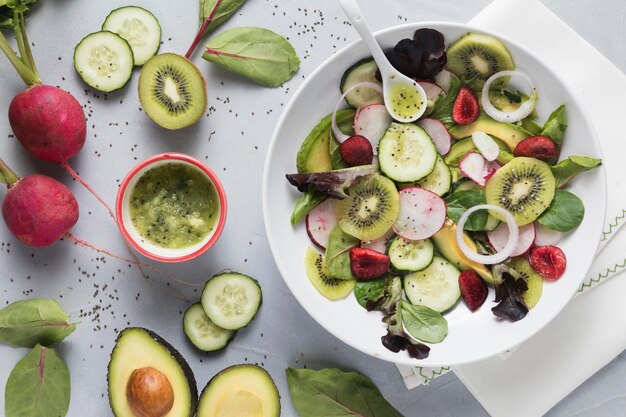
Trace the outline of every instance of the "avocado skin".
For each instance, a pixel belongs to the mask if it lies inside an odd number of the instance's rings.
[[[179,352],[167,341],[154,332],[148,329],[140,327],[127,327],[118,334],[114,348],[117,346],[118,342],[125,332],[129,330],[139,330],[144,332],[156,342],[165,348],[182,369],[188,383],[190,390],[190,406],[189,417],[194,416],[195,414],[198,402],[198,395],[197,384],[192,370],[189,365]],[[111,397],[109,394],[109,405],[112,411],[114,406],[111,402]],[[110,367],[109,365],[107,375],[107,386],[109,382],[109,375]]]

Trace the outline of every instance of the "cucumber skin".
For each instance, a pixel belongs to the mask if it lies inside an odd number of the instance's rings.
[[[356,69],[361,66],[370,62],[374,62],[374,60],[371,56],[361,59],[344,71],[340,81],[339,89],[342,94],[345,90],[344,87],[347,81],[348,76]],[[362,107],[356,103],[351,103],[346,95],[345,101],[346,99],[347,104],[355,108]]]
[[[223,346],[213,349],[207,350],[197,345],[187,333],[185,323],[185,318],[187,314],[194,306],[199,305],[201,308],[201,303],[195,303],[188,307],[188,308],[183,315],[183,330],[187,338],[192,345],[197,349],[203,352],[208,353],[217,351],[225,349],[234,339],[237,333],[237,331],[222,329],[231,332],[231,336],[227,340]]]
[[[436,255],[434,251],[434,245],[431,241],[431,245],[433,245],[433,255],[429,263],[423,268],[419,270],[408,270],[400,269],[396,268],[390,258],[390,272],[393,274],[400,275],[405,276],[403,275],[409,274],[413,272],[418,272],[428,268],[432,263]],[[386,249],[385,254],[389,256],[389,250],[392,244],[395,240],[399,238],[399,235],[395,235],[387,241]]]

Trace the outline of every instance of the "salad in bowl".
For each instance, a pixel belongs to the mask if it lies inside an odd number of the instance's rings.
[[[290,217],[281,218],[292,229],[284,233],[295,240],[288,255],[300,262],[299,269],[292,258],[284,266],[274,241],[273,216],[268,220],[269,202],[265,194],[266,223],[274,256],[290,288],[310,314],[341,339],[370,354],[395,362],[425,365],[463,363],[496,354],[523,341],[551,319],[573,295],[589,265],[598,242],[603,214],[604,182],[594,171],[601,171],[599,151],[579,109],[553,75],[526,52],[499,37],[459,25],[434,24],[388,31],[386,57],[397,70],[419,83],[428,99],[414,103],[400,95],[393,102],[426,109],[417,122],[405,123],[394,120],[385,106],[379,72],[372,57],[351,58],[347,52],[334,57],[333,73],[339,72],[337,62],[343,63],[343,73],[332,91],[316,91],[314,95],[328,94],[326,112],[310,122],[282,176],[291,205]],[[265,183],[277,169],[269,164],[277,158],[275,148],[284,120],[279,125],[268,160]],[[332,70],[322,67],[309,83]],[[289,106],[283,119],[298,110]],[[595,183],[602,184],[595,190],[586,188]],[[303,99],[297,94],[292,103],[299,103]],[[298,270],[295,276],[283,269]]]

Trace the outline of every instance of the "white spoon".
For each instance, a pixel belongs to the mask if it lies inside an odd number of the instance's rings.
[[[427,95],[421,86],[415,81],[401,73],[393,67],[378,44],[368,26],[361,10],[356,0],[338,0],[346,15],[370,51],[380,71],[382,77],[384,102],[388,111],[393,118],[401,122],[411,122],[416,120],[424,114],[427,104]]]

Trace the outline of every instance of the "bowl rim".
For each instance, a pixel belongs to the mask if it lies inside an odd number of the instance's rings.
[[[270,173],[269,165],[277,148],[279,130],[284,124],[288,114],[300,99],[299,94],[309,82],[325,69],[326,64],[329,60],[363,44],[362,39],[358,39],[325,58],[317,66],[298,87],[289,101],[285,106],[280,117],[276,123],[268,148],[264,165],[262,192],[263,215],[268,242],[273,256],[277,251],[277,242],[273,232],[270,228],[270,209],[271,205],[269,189]],[[548,320],[542,322],[519,341],[496,352],[491,352],[476,356],[470,360],[458,361],[445,363],[441,362],[430,362],[426,364],[422,361],[409,358],[399,357],[395,360],[377,356],[358,347],[324,325],[322,321],[318,320],[318,315],[311,312],[291,287],[293,283],[285,277],[284,268],[275,258],[275,263],[285,283],[294,297],[307,314],[328,332],[347,345],[372,357],[404,365],[413,366],[444,367],[468,364],[491,358],[515,348],[530,339],[554,320],[562,310],[572,299],[576,293],[576,288],[568,296],[567,300],[558,313]],[[391,32],[399,32],[428,27],[445,27],[488,34],[496,37],[505,43],[513,46],[539,61],[535,54],[526,47],[506,36],[493,31],[484,29],[472,24],[446,21],[416,21],[388,27],[374,32],[375,39],[384,36]],[[601,178],[599,179],[603,193],[602,202],[602,214],[601,219],[597,219],[600,225],[594,247],[596,251],[599,246],[606,214],[607,205],[607,187],[606,170],[600,165]],[[591,141],[598,148],[600,158],[603,153],[595,126],[590,121],[587,115],[581,112],[581,118],[584,124],[588,126],[592,136]],[[564,86],[567,93],[580,108],[578,97],[574,96],[570,89]],[[560,78],[549,66],[543,65],[546,71],[555,78]],[[587,264],[586,271],[590,269],[593,258]],[[581,273],[581,283],[586,275]]]
[[[220,236],[225,226],[227,211],[227,200],[225,190],[218,176],[207,165],[195,158],[186,154],[175,152],[167,152],[152,156],[141,162],[131,169],[122,182],[118,190],[116,201],[116,218],[118,226],[125,240],[136,250],[143,255],[153,260],[168,263],[175,263],[188,261],[197,258],[211,248]],[[211,181],[215,187],[217,192],[220,205],[220,215],[215,229],[210,238],[202,247],[191,253],[181,256],[168,257],[156,254],[146,249],[132,237],[127,228],[124,221],[124,215],[126,208],[123,203],[124,196],[130,183],[140,171],[149,166],[162,161],[180,161],[188,163],[200,169]]]

